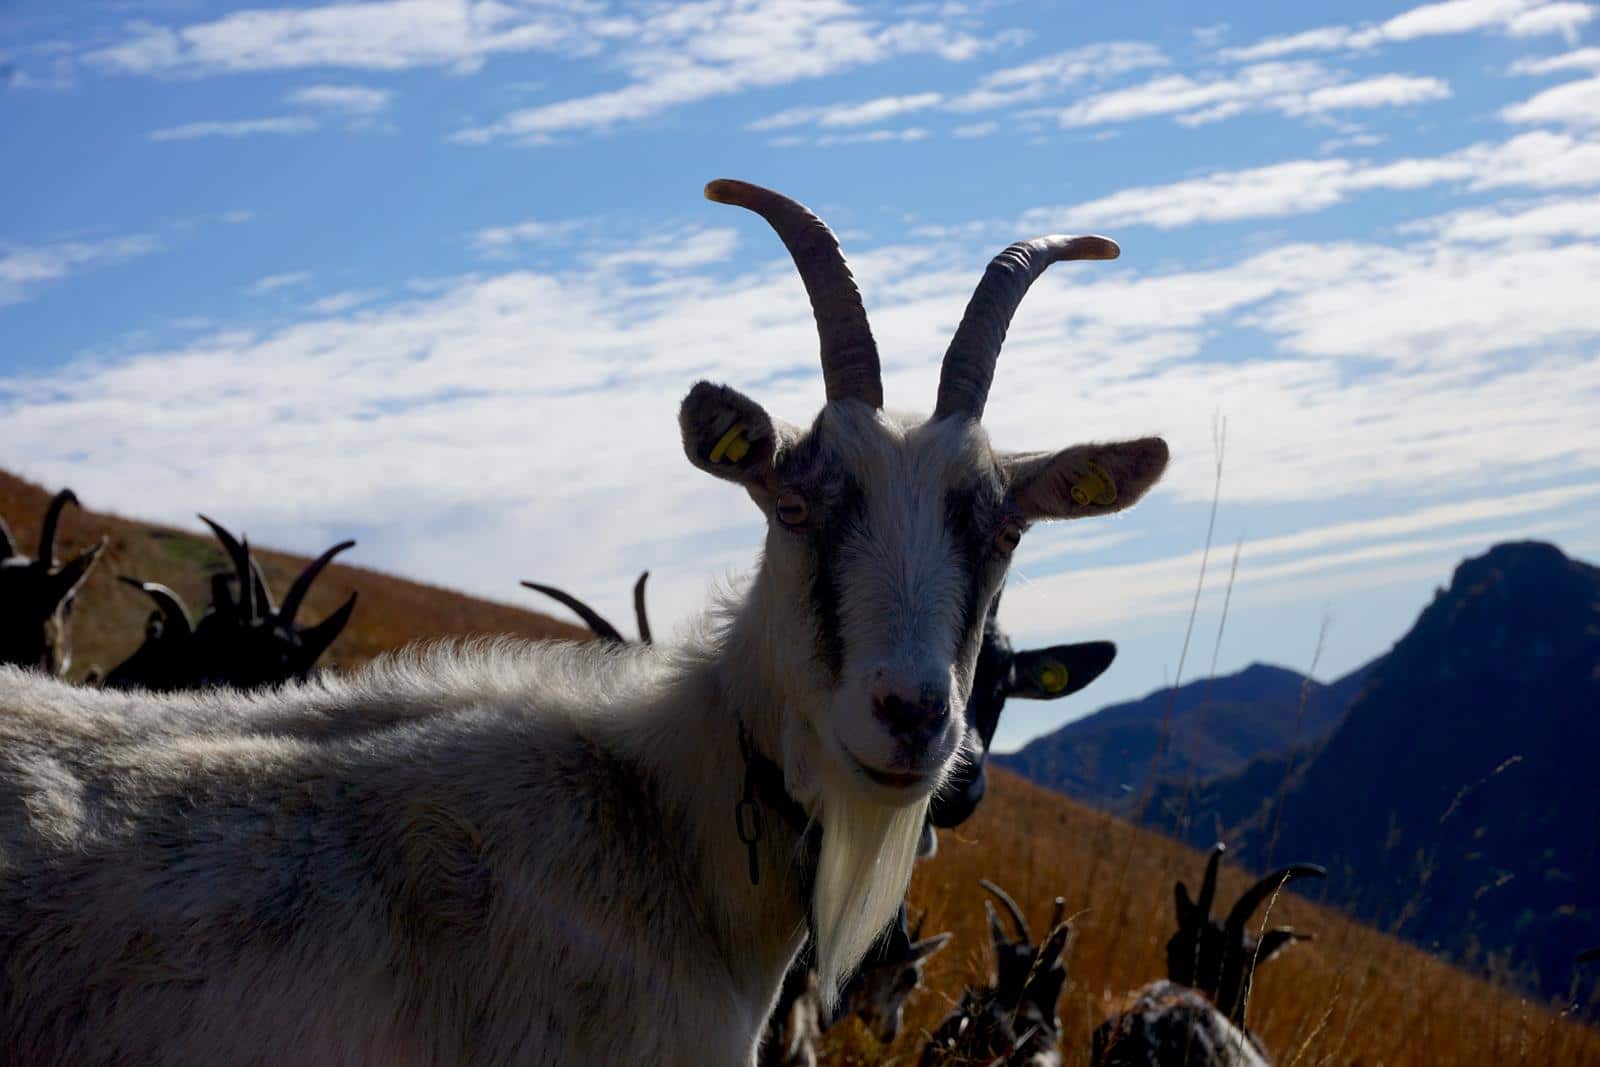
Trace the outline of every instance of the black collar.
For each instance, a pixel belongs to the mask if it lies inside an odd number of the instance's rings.
[[[820,846],[820,827],[814,827],[805,809],[787,791],[781,767],[754,748],[741,718],[739,725],[739,743],[745,767],[742,799],[735,806],[735,822],[740,839],[747,847],[751,885],[759,885],[759,859],[758,844],[765,832],[765,810],[771,810],[797,833],[807,837],[807,848],[805,888],[808,898],[815,866],[816,846]]]

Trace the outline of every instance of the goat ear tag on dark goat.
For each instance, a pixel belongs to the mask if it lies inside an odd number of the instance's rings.
[[[1109,642],[1089,642],[1016,652],[1014,663],[1014,681],[1010,696],[1026,699],[1050,700],[1066,696],[1081,690],[1103,673],[1115,658],[1116,646]]]

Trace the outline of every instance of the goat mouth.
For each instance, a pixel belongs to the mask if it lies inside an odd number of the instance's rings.
[[[929,775],[925,773],[884,771],[871,767],[852,755],[851,760],[874,783],[894,789],[909,789],[922,784],[928,779]]]

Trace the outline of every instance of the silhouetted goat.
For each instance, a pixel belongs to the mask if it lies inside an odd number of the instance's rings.
[[[1259,1067],[1270,1062],[1258,1039],[1246,1029],[1245,1018],[1255,968],[1295,941],[1312,939],[1286,926],[1273,928],[1258,939],[1246,928],[1257,908],[1295,877],[1326,877],[1324,867],[1301,863],[1281,868],[1261,879],[1240,896],[1221,925],[1211,917],[1218,867],[1226,846],[1218,842],[1209,857],[1198,901],[1192,901],[1182,880],[1175,887],[1178,930],[1167,943],[1168,978],[1140,989],[1129,1009],[1101,1024],[1093,1036],[1092,1063],[1097,1067]]]
[[[39,669],[51,675],[63,675],[70,665],[70,622],[75,596],[108,542],[105,537],[57,568],[53,554],[60,515],[66,504],[79,505],[71,489],[61,489],[50,502],[42,526],[37,558],[23,556],[7,526],[0,518],[0,663]]]
[[[232,561],[234,575],[219,574],[212,576],[212,602],[196,624],[179,596],[167,586],[124,576],[120,579],[148,595],[157,606],[147,622],[144,642],[129,658],[105,675],[107,687],[171,691],[223,685],[244,689],[274,685],[309,676],[316,662],[346,625],[356,602],[355,592],[325,620],[310,627],[296,627],[296,617],[314,581],[333,558],[356,543],[348,540],[335,545],[313,561],[295,578],[281,606],[276,605],[263,575],[248,546],[212,520],[203,516]]]
[[[1003,889],[986,879],[979,884],[1001,902],[1011,920],[1018,938],[1008,937],[990,901],[984,904],[996,956],[996,975],[992,986],[966,990],[958,1007],[936,1028],[920,1059],[924,1067],[1003,1064],[1009,1067],[1058,1067],[1063,1062],[1058,1048],[1061,1029],[1056,1009],[1068,978],[1063,954],[1070,936],[1070,924],[1064,921],[1065,902],[1056,897],[1051,926],[1042,945],[1035,944],[1030,929],[1015,901]]]

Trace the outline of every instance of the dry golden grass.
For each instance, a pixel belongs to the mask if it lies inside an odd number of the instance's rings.
[[[209,603],[208,575],[231,567],[222,550],[210,537],[69,507],[64,512],[58,534],[57,557],[63,560],[107,534],[111,544],[82,591],[74,610],[72,676],[79,679],[94,664],[106,670],[123,661],[143,639],[144,622],[153,607],[147,597],[115,580],[121,573],[172,586],[196,615]],[[302,624],[322,619],[354,591],[360,594],[351,622],[333,646],[327,659],[345,668],[360,665],[382,651],[401,647],[417,639],[482,634],[507,634],[531,638],[589,638],[587,629],[533,612],[335,562],[319,577],[299,617]],[[0,470],[0,512],[24,552],[34,552],[44,514],[52,492]],[[275,594],[281,597],[307,559],[253,547]],[[517,575],[507,573],[507,594],[515,595]],[[213,516],[228,525],[224,510]]]
[[[968,982],[991,973],[992,960],[978,879],[986,876],[1008,890],[1022,906],[1037,935],[1045,930],[1056,894],[1077,917],[1068,956],[1070,983],[1061,1005],[1065,1063],[1087,1064],[1092,1031],[1125,993],[1165,974],[1164,944],[1173,929],[1172,886],[1180,877],[1196,888],[1205,860],[1202,854],[1027,782],[1008,772],[991,768],[991,792],[975,817],[958,831],[942,833],[939,855],[919,866],[909,899],[914,909],[928,909],[924,935],[949,929],[957,935],[947,949],[928,963],[927,989],[911,1003],[900,1041],[882,1049],[854,1022],[838,1027],[826,1037],[828,1062],[843,1064],[916,1063],[926,1033],[938,1024]],[[1263,968],[1249,1005],[1249,1023],[1281,1066],[1330,1064],[1393,1067],[1452,1064],[1600,1065],[1600,1031],[1464,973],[1425,953],[1288,892],[1255,917],[1272,925],[1288,924],[1317,935],[1315,943],[1297,945]],[[1253,880],[1247,873],[1223,867],[1217,898],[1226,905]],[[1597,1006],[1590,1004],[1583,1013],[1593,1021]]]
[[[1087,1064],[1091,1032],[1125,993],[1164,974],[1164,943],[1172,928],[1172,884],[1178,877],[1197,884],[1204,856],[993,768],[989,799],[966,827],[942,835],[939,856],[919,867],[910,897],[915,910],[928,909],[925,932],[955,931],[955,941],[928,964],[927,989],[911,1002],[901,1040],[882,1049],[854,1022],[837,1027],[826,1038],[826,1061],[839,1064],[915,1064],[927,1033],[942,1019],[967,983],[988,974],[992,965],[977,879],[991,877],[1013,894],[1041,933],[1059,894],[1078,917],[1068,958],[1071,981],[1061,1007],[1066,1063]],[[1464,973],[1397,940],[1286,893],[1257,919],[1316,932],[1316,943],[1297,946],[1264,968],[1249,1010],[1250,1023],[1282,1066],[1327,1064],[1390,1067],[1453,1064],[1600,1066],[1600,1031]],[[171,584],[197,612],[206,600],[205,575],[228,564],[211,539],[96,513],[68,510],[62,523],[59,553],[64,557],[107,532],[112,546],[83,594],[74,624],[75,671],[116,664],[138,644],[149,606],[145,598],[113,580],[121,572]],[[587,631],[548,617],[357,568],[334,565],[309,597],[305,618],[320,618],[356,589],[362,599],[350,626],[334,647],[331,657],[346,668],[419,638],[502,633],[533,637],[586,637]],[[31,552],[49,492],[0,471],[0,513]],[[270,581],[281,594],[305,560],[270,551],[259,551]],[[1250,882],[1249,875],[1224,867],[1218,897],[1228,902]],[[1592,1002],[1579,1014],[1592,1021],[1600,1012]]]

